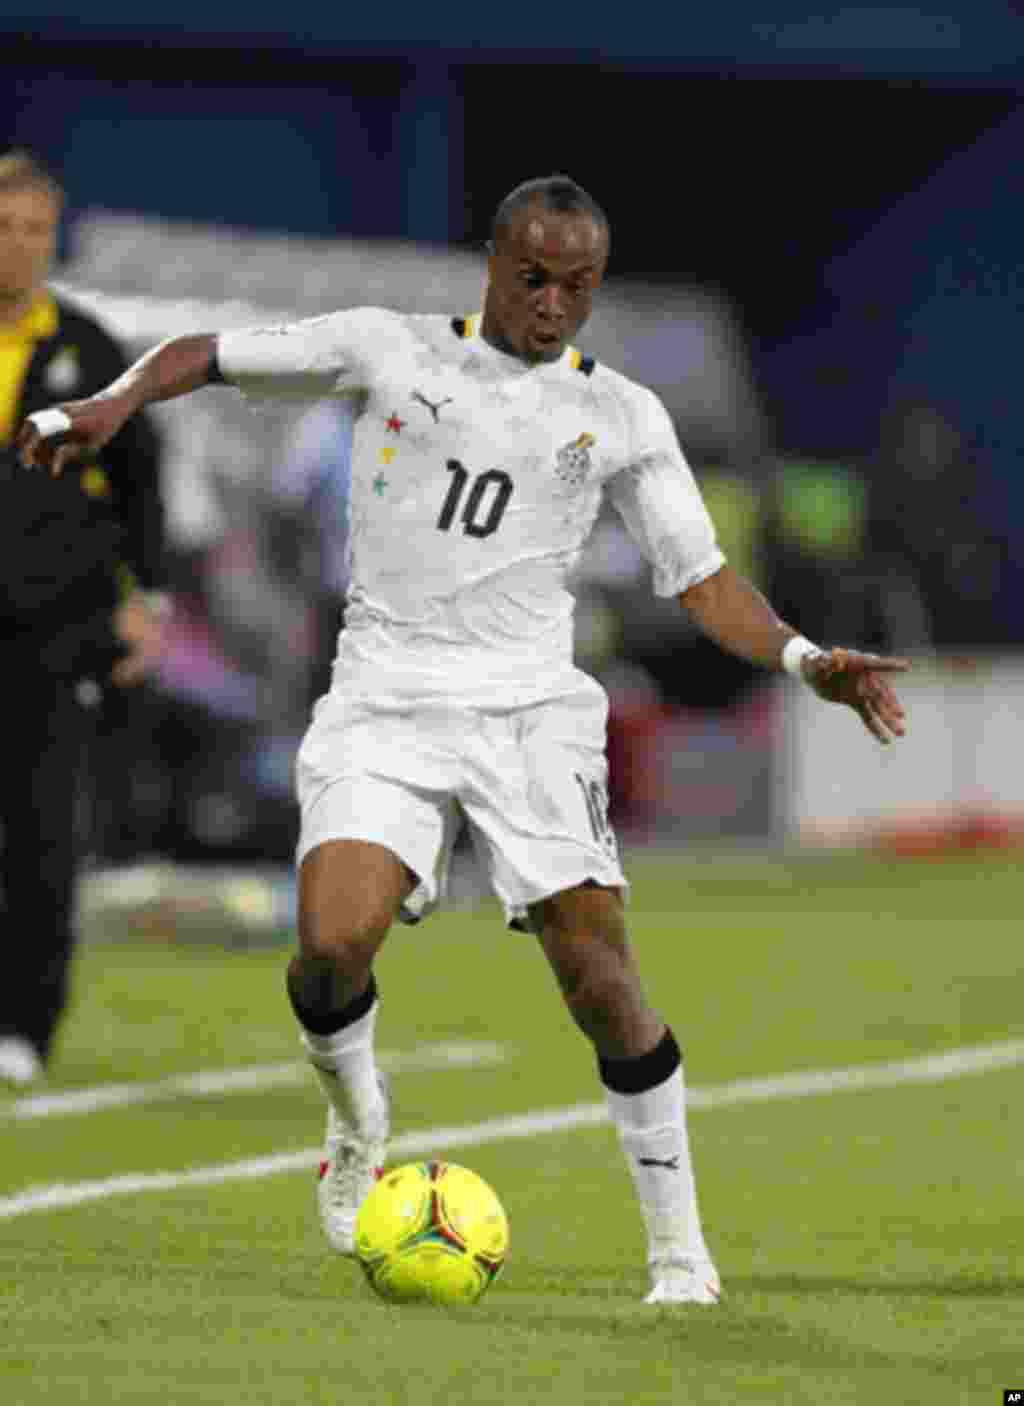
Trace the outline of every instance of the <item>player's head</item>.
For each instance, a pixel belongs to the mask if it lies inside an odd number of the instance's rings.
[[[593,298],[601,283],[610,251],[609,221],[595,199],[568,177],[558,175],[528,181],[514,189],[499,205],[494,215],[482,333],[488,340],[531,363],[556,361],[590,315]]]
[[[58,230],[63,198],[61,189],[45,169],[28,152],[14,151],[0,157],[0,315],[5,306],[19,305],[30,299],[46,281],[56,252]]]

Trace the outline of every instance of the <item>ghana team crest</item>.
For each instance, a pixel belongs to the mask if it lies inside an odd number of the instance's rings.
[[[568,443],[558,450],[556,456],[556,474],[563,483],[570,487],[577,487],[582,484],[592,466],[589,452],[596,442],[595,436],[588,432],[583,432],[574,440]]]

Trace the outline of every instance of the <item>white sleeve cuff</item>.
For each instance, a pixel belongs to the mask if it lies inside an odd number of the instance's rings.
[[[670,553],[664,551],[664,542],[660,544],[662,564],[654,567],[652,586],[654,594],[660,597],[670,597],[682,594],[689,589],[718,573],[727,564],[723,553],[717,548],[696,566],[687,566],[681,558],[672,559]]]

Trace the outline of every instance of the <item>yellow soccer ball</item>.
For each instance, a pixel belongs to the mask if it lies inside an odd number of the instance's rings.
[[[362,1203],[356,1222],[356,1251],[369,1283],[379,1295],[392,1302],[424,1301],[448,1305],[477,1302],[499,1273],[508,1251],[509,1229],[505,1212],[493,1189],[474,1172],[457,1164],[436,1161],[412,1163],[387,1171]]]

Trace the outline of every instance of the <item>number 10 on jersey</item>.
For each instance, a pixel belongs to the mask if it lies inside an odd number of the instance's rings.
[[[465,534],[479,538],[490,537],[498,528],[514,490],[512,479],[502,470],[490,470],[473,477],[458,460],[448,459],[446,466],[452,479],[436,525],[439,530],[446,531],[451,529],[457,513],[465,498],[460,518]]]

